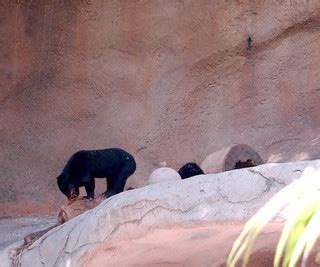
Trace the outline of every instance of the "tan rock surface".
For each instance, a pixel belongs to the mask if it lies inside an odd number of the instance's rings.
[[[183,0],[161,1],[0,1],[0,214],[43,212],[59,208],[64,199],[57,188],[55,179],[72,153],[80,149],[92,149],[119,146],[136,156],[138,169],[135,175],[129,178],[127,186],[137,187],[144,185],[149,174],[162,160],[175,169],[189,161],[200,162],[210,153],[235,144],[246,143],[254,147],[264,160],[271,162],[319,158],[320,96],[320,57],[319,53],[320,33],[320,1],[313,0],[293,1],[223,1],[217,0],[199,1]],[[98,180],[98,192],[105,192],[105,182]],[[253,38],[252,49],[246,50],[248,34]]]

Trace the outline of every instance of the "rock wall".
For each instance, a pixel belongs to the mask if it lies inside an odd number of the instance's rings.
[[[64,200],[57,188],[55,179],[70,155],[77,150],[111,147],[122,147],[135,155],[138,165],[137,173],[127,181],[129,186],[142,186],[152,170],[164,161],[176,170],[187,161],[201,162],[208,154],[237,143],[248,143],[267,161],[272,162],[303,159],[313,159],[319,157],[320,97],[320,29],[320,2],[316,0],[249,1],[184,0],[144,1],[94,0],[78,1],[29,0],[11,1],[5,0],[0,3],[0,214],[9,215],[15,213],[42,212],[56,209]],[[252,37],[252,48],[247,50],[247,37]],[[104,181],[99,181],[99,190],[103,191]]]

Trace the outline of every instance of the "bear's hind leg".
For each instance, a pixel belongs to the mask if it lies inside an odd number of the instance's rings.
[[[117,194],[115,189],[115,180],[118,178],[108,178],[106,179],[107,185],[107,192],[106,190],[103,194],[103,196],[106,198],[108,198],[116,194]]]
[[[133,174],[135,172],[136,168],[136,164],[134,158],[131,156],[127,156],[123,165],[123,167],[119,173],[116,173],[107,179],[107,191],[102,194],[107,198],[112,196],[121,192],[123,192],[126,182],[127,178]]]
[[[126,181],[129,176],[133,174],[134,170],[132,170],[132,166],[128,165],[123,168],[118,176],[113,178],[107,179],[107,191],[102,194],[107,198],[117,194],[121,192],[123,192]]]

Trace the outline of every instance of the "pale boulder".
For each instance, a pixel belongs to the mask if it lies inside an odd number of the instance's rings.
[[[171,168],[167,167],[162,167],[153,171],[149,177],[147,184],[152,184],[165,182],[177,180],[181,180],[181,178],[178,172],[175,170]]]

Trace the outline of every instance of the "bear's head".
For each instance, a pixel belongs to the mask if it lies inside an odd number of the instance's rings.
[[[70,183],[68,177],[63,174],[60,174],[57,178],[57,183],[60,190],[63,194],[67,196],[68,200],[70,200],[76,198],[79,194],[79,188],[75,187],[74,185]]]
[[[178,172],[180,175],[182,179],[183,179],[199,175],[204,174],[203,170],[197,164],[193,162],[188,162],[180,168]]]

